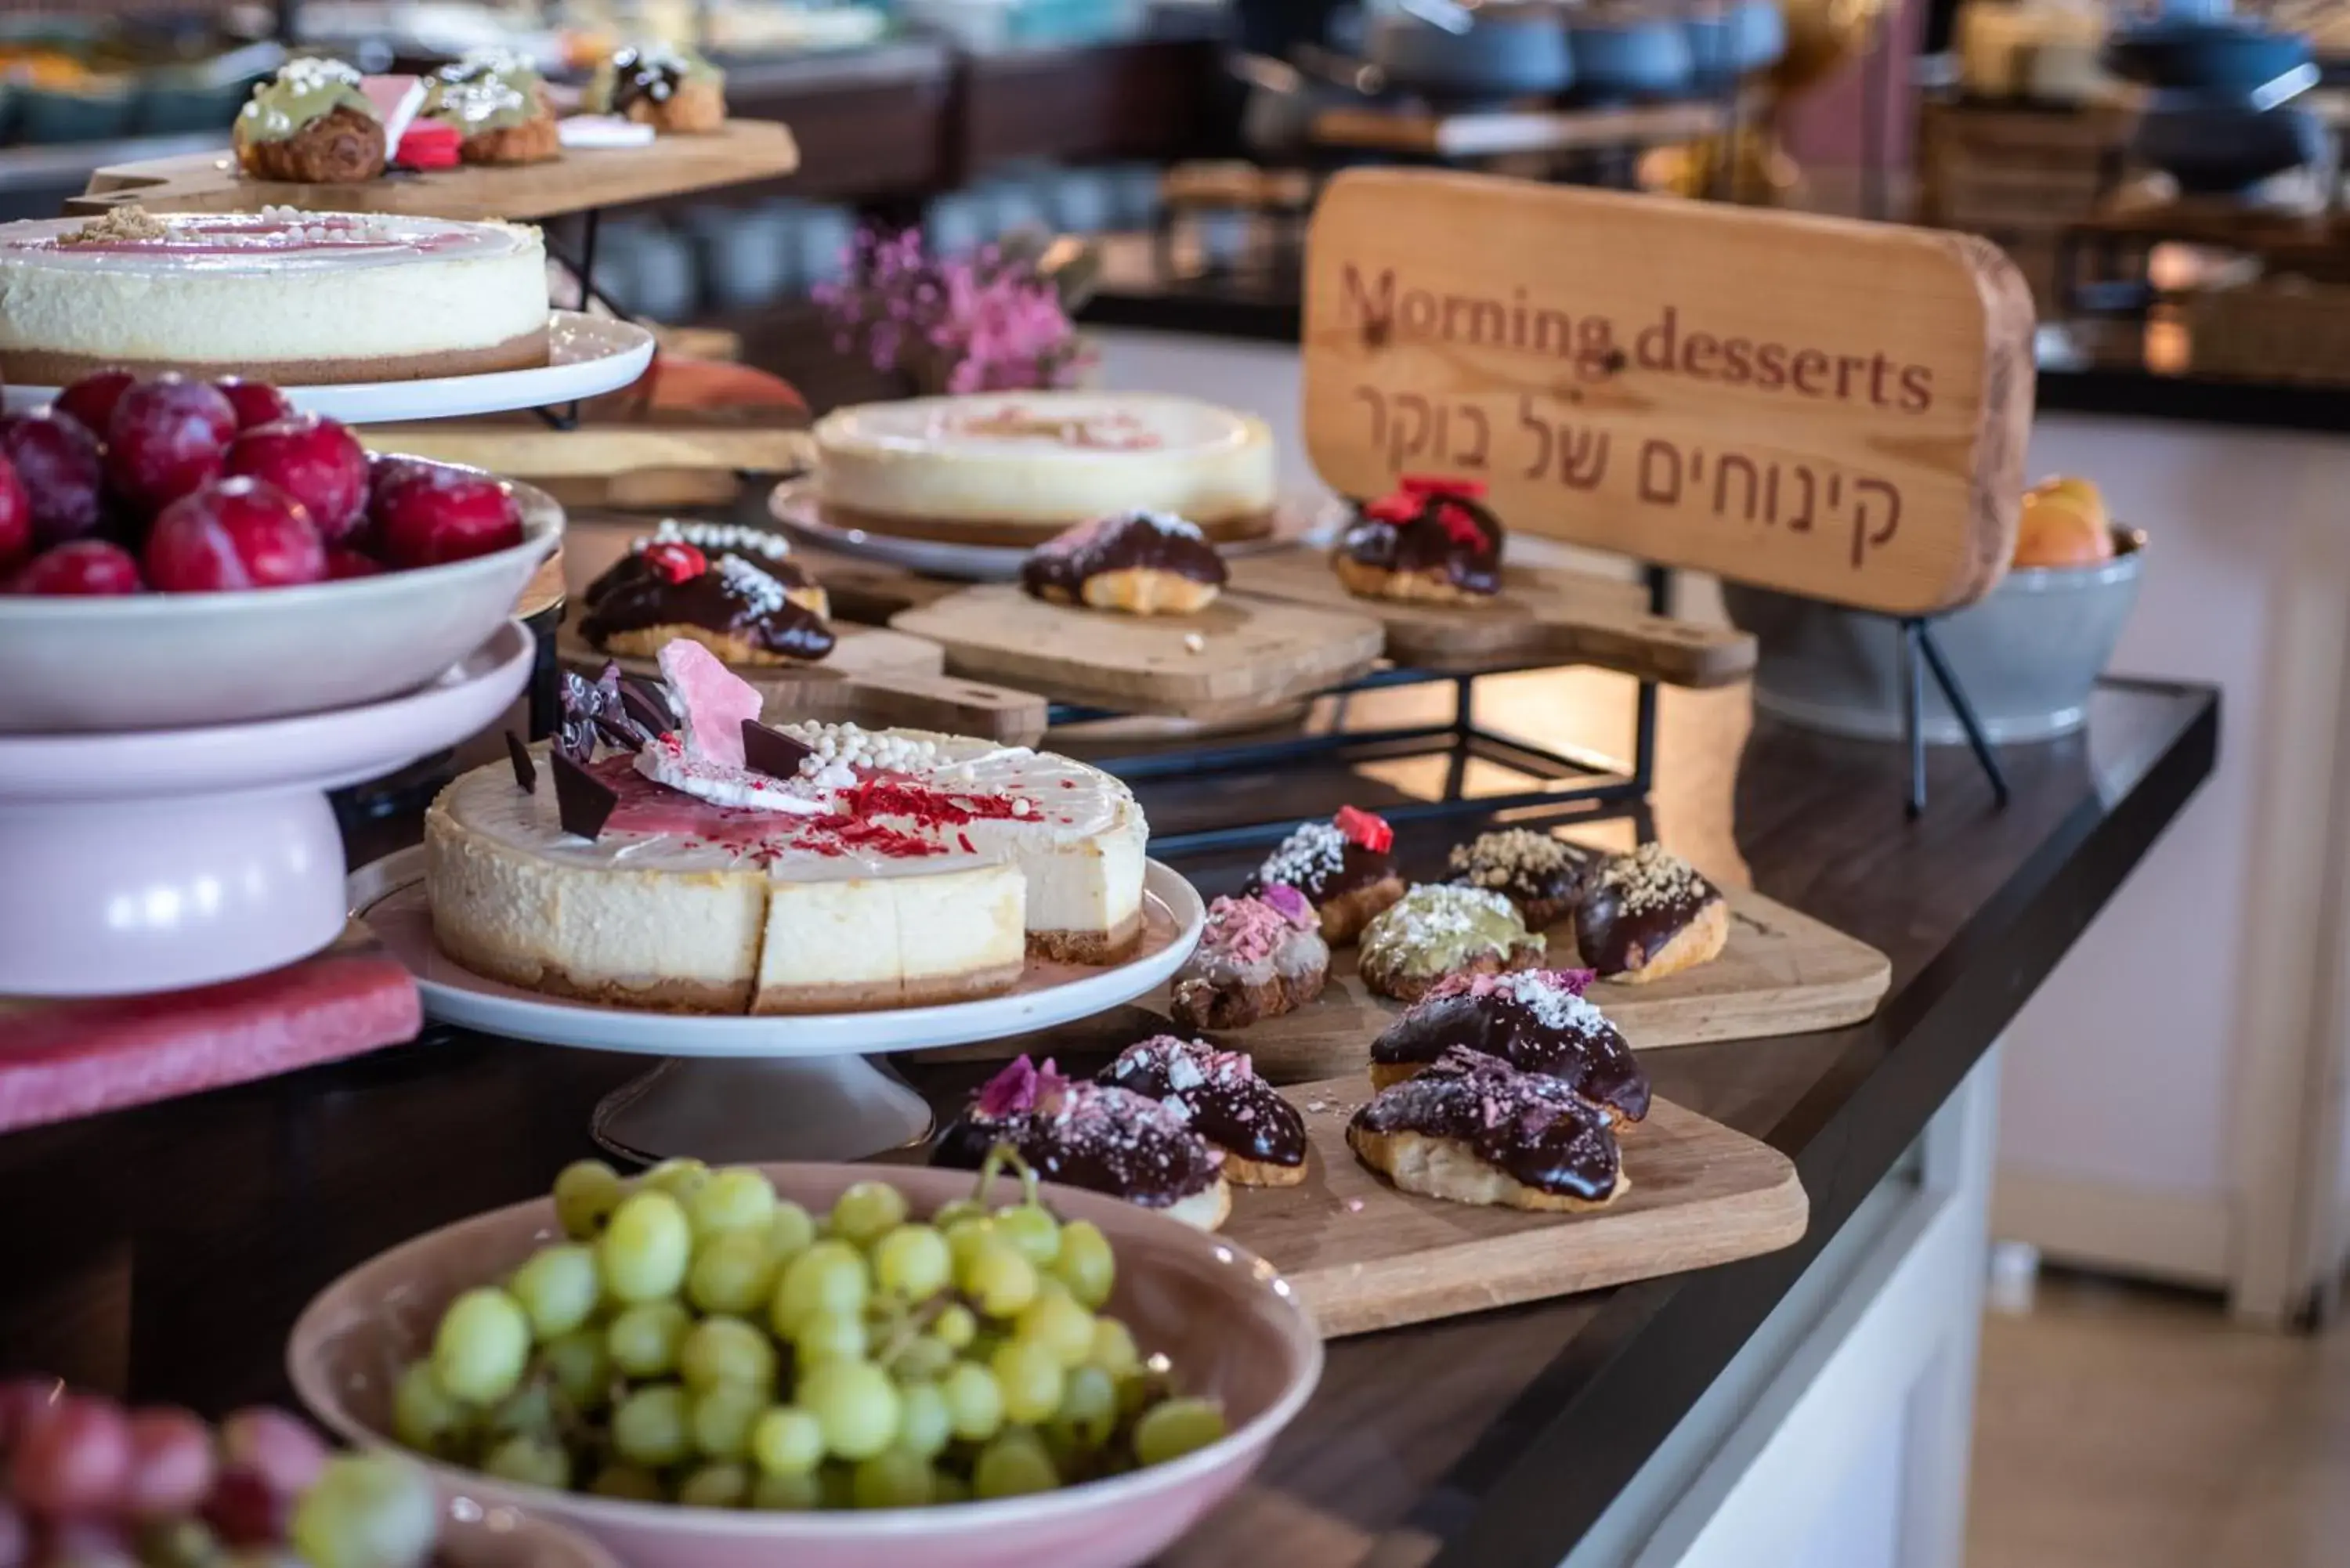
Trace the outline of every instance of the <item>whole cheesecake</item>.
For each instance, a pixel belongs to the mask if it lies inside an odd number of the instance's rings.
[[[293,385],[414,379],[531,367],[546,363],[548,313],[544,245],[535,227],[271,208],[258,213],[155,215],[127,206],[93,218],[0,223],[0,374],[16,385],[63,385],[97,369],[231,374]]]
[[[787,812],[688,794],[662,784],[694,770],[674,735],[658,738],[642,756],[609,755],[588,765],[619,798],[593,840],[565,832],[545,759],[526,793],[504,763],[476,769],[448,785],[427,813],[426,880],[438,944],[465,968],[513,984],[600,1002],[673,1011],[769,1013],[846,1011],[944,1002],[996,993],[1016,981],[1029,955],[1094,964],[1122,961],[1140,944],[1147,821],[1127,787],[1104,773],[1058,755],[938,733],[800,723],[782,732],[820,750],[810,776],[789,784],[813,810]]]
[[[1135,393],[1028,392],[919,399],[842,408],[816,424],[819,493],[828,516],[839,524],[910,535],[1028,545],[1106,514],[1138,510],[1179,514],[1217,537],[1229,536],[1263,522],[1275,501],[1274,449],[1267,426],[1252,416],[1180,396]]]

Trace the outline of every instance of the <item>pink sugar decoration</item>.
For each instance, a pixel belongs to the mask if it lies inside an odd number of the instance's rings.
[[[741,769],[745,765],[742,732],[743,722],[758,719],[764,701],[757,691],[730,670],[702,645],[681,638],[663,646],[657,656],[660,671],[685,718],[688,753],[722,766]]]
[[[983,1086],[975,1103],[980,1116],[989,1120],[1001,1120],[1030,1111],[1037,1097],[1038,1072],[1024,1054],[1010,1063]]]
[[[1258,895],[1259,899],[1270,907],[1292,925],[1300,929],[1313,929],[1318,925],[1318,918],[1313,905],[1298,888],[1284,883],[1272,883],[1263,887]]]
[[[1252,898],[1218,898],[1211,906],[1206,941],[1225,950],[1243,963],[1254,963],[1269,958],[1290,934],[1292,923],[1266,903]]]

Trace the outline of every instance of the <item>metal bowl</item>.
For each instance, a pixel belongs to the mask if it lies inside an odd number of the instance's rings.
[[[2102,674],[2137,598],[2143,566],[2144,534],[2116,528],[2115,558],[2094,566],[2013,569],[1983,600],[1934,621],[1935,638],[1993,742],[2035,742],[2071,733],[2085,722],[2090,689]],[[1899,639],[1895,619],[1725,582],[1724,601],[1732,621],[1758,639],[1753,694],[1756,708],[1798,726],[1847,737],[1890,741],[1902,735]],[[1929,743],[1960,743],[1965,736],[1934,682],[1926,680],[1920,724]]]

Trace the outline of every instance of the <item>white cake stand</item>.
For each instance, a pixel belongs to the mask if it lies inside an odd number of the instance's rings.
[[[1145,937],[1138,956],[1108,969],[1031,961],[1019,984],[1003,995],[962,1003],[861,1012],[772,1016],[719,1016],[646,1011],[568,1001],[477,976],[441,952],[432,939],[421,849],[409,849],[359,869],[348,878],[349,909],[415,976],[427,1016],[443,1023],[557,1045],[665,1056],[662,1065],[617,1092],[598,1108],[597,1139],[624,1156],[650,1159],[684,1154],[713,1162],[855,1158],[918,1142],[931,1129],[928,1104],[868,1057],[1011,1036],[1080,1021],[1147,993],[1171,975],[1194,948],[1205,922],[1205,904],[1186,879],[1159,862],[1148,863],[1144,894]]]
[[[484,730],[524,691],[533,660],[531,634],[511,619],[428,685],[377,702],[287,717],[177,730],[0,736],[0,995],[90,996],[174,990],[261,971],[305,957],[331,942],[345,927],[342,847],[326,791],[380,775]]]
[[[280,387],[296,407],[353,425],[458,417],[564,404],[619,389],[637,380],[650,364],[656,342],[651,332],[634,323],[560,309],[551,314],[549,363],[528,369],[411,380]],[[22,411],[54,401],[59,388],[10,385],[4,393],[6,411]]]

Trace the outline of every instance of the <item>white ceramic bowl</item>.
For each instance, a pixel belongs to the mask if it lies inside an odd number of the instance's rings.
[[[418,691],[363,706],[245,724],[104,734],[0,735],[0,995],[92,996],[164,991],[228,980],[293,961],[330,943],[345,925],[343,846],[324,791],[382,774],[492,725],[528,683],[535,641],[522,622],[508,619]]]
[[[303,587],[236,592],[86,597],[0,597],[0,733],[53,733],[188,728],[246,722],[369,703],[421,688],[484,643],[509,616],[535,570],[556,547],[565,524],[562,507],[542,490],[507,480],[523,514],[524,540],[507,549],[447,565]]]
[[[1317,1332],[1272,1265],[1232,1243],[1110,1197],[1058,1186],[1045,1188],[1047,1204],[1064,1218],[1092,1220],[1109,1236],[1120,1263],[1110,1311],[1129,1324],[1143,1352],[1169,1354],[1181,1391],[1221,1397],[1232,1428],[1222,1440],[1162,1465],[1041,1495],[931,1508],[859,1511],[742,1511],[627,1502],[508,1483],[434,1462],[427,1465],[446,1492],[522,1508],[577,1527],[634,1568],[1124,1568],[1150,1560],[1242,1483],[1316,1385],[1324,1360]],[[427,1350],[441,1311],[463,1289],[500,1278],[557,1232],[551,1199],[480,1214],[409,1241],[346,1273],[314,1299],[293,1327],[286,1367],[298,1396],[317,1419],[353,1445],[387,1444],[390,1393],[400,1365]],[[780,1193],[820,1213],[851,1182],[881,1175],[904,1190],[920,1215],[972,1191],[973,1176],[958,1170],[829,1164],[765,1165]],[[1005,1179],[995,1200],[1011,1200],[1017,1188]]]

